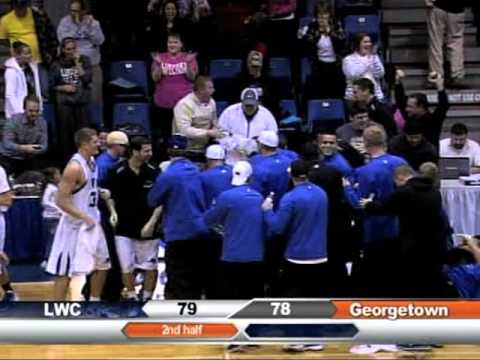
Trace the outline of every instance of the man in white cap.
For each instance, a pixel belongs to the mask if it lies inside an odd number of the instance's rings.
[[[266,231],[266,227],[262,211],[262,204],[264,200],[260,193],[253,189],[249,183],[252,172],[252,167],[248,162],[240,161],[234,166],[232,181],[233,188],[220,194],[214,206],[204,214],[204,218],[207,225],[211,227],[222,225],[224,229],[224,241],[222,249],[220,268],[221,279],[219,293],[222,299],[249,299],[263,297],[263,275],[264,246]]]
[[[251,158],[250,162],[253,168],[253,175],[252,186],[265,197],[268,196],[274,199],[274,207],[276,211],[282,198],[289,191],[290,179],[288,170],[294,158],[285,155],[278,149],[279,143],[279,138],[276,132],[272,131],[265,131],[260,133],[258,140],[260,154]],[[276,238],[269,242],[267,252],[268,273],[267,274],[268,296],[277,296],[280,289],[279,276],[279,267],[284,251],[285,237],[280,235]]]
[[[259,134],[258,140],[259,150],[259,154],[250,159],[253,169],[253,186],[264,196],[274,193],[276,200],[280,201],[281,197],[289,190],[289,178],[288,169],[291,163],[294,159],[290,156],[284,155],[279,147],[279,138],[276,132],[272,131],[264,131]]]
[[[252,88],[247,88],[242,91],[241,98],[241,102],[232,105],[225,109],[219,119],[219,127],[223,130],[229,133],[230,136],[237,135],[247,138],[255,138],[259,136],[262,131],[269,130],[276,132],[278,131],[278,126],[274,117],[270,111],[259,103],[259,95],[256,89]]]
[[[206,152],[207,166],[207,170],[203,171],[201,175],[202,183],[206,201],[207,208],[209,208],[220,194],[225,191],[231,189],[232,175],[232,167],[225,164],[225,150],[219,145],[215,144],[208,147]]]
[[[107,136],[107,150],[100,154],[96,160],[96,162],[98,169],[98,182],[99,186],[103,186],[107,175],[110,169],[114,168],[121,160],[124,155],[125,155],[129,142],[128,136],[122,131],[111,131]]]

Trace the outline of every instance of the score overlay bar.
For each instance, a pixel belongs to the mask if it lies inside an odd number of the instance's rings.
[[[256,343],[307,343],[330,342],[369,343],[413,343],[417,344],[446,343],[480,343],[480,301],[370,300],[282,299],[257,299],[249,301],[192,301],[188,300],[106,304],[94,303],[28,303],[16,302],[0,304],[0,343],[131,343],[140,342],[155,343]]]

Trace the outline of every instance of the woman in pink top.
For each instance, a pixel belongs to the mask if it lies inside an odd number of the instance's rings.
[[[156,53],[153,55],[152,76],[155,86],[154,100],[155,106],[155,115],[152,121],[154,143],[161,136],[164,141],[170,137],[172,131],[173,109],[177,102],[193,90],[193,81],[198,73],[198,67],[195,54],[183,52],[183,44],[180,35],[171,33],[168,37],[167,46],[167,52],[163,53]]]

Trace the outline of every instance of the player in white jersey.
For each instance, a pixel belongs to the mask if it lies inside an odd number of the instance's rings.
[[[78,151],[68,163],[63,173],[59,186],[56,202],[60,209],[64,212],[58,225],[47,266],[47,272],[58,276],[55,281],[54,292],[54,301],[65,301],[72,277],[81,276],[91,273],[90,286],[90,301],[99,301],[102,292],[110,262],[107,245],[100,222],[100,216],[97,204],[98,200],[97,171],[93,156],[97,154],[99,143],[96,130],[85,128],[79,130],[75,135],[75,141]]]
[[[4,213],[13,202],[13,192],[11,188],[4,168],[0,166],[0,298],[5,297],[6,300],[15,300],[16,298],[12,288],[11,288],[9,276],[7,270],[9,259],[4,251],[6,230]]]

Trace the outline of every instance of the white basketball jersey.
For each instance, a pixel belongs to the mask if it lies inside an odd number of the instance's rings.
[[[82,212],[89,215],[93,219],[100,222],[100,216],[98,208],[98,191],[97,184],[98,172],[93,156],[88,163],[84,157],[77,153],[72,158],[70,161],[75,161],[79,163],[83,170],[85,181],[84,185],[73,193],[72,196],[73,205]]]

